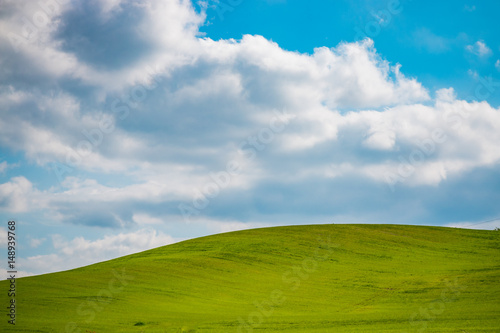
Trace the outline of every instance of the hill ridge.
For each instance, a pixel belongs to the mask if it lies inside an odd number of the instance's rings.
[[[67,271],[18,279],[18,319],[15,332],[301,332],[414,332],[426,330],[434,332],[496,332],[500,324],[500,289],[499,232],[441,227],[363,224],[312,225],[250,229],[196,238]],[[1,281],[0,288],[6,288],[6,281]]]

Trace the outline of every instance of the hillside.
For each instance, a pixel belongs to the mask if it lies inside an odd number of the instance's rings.
[[[68,271],[25,278],[17,280],[17,324],[14,330],[2,314],[1,332],[294,332],[500,332],[500,232],[433,227],[386,225],[308,225],[247,230],[199,238]],[[3,309],[7,306],[8,281],[0,281]]]

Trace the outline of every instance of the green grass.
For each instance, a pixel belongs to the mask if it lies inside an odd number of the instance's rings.
[[[17,279],[17,323],[14,329],[5,323],[0,324],[1,332],[245,332],[469,332],[500,332],[500,232],[431,227],[384,225],[310,225],[257,229],[228,233],[195,239],[68,271]],[[2,280],[0,288],[6,314],[8,283]]]

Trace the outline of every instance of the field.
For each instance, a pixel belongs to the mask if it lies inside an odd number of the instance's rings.
[[[247,230],[199,238],[68,271],[25,278],[16,280],[17,321],[15,327],[8,325],[4,314],[0,328],[2,332],[290,332],[468,332],[500,332],[500,232],[433,227],[390,225],[308,225]],[[6,315],[8,280],[0,283],[3,310]]]

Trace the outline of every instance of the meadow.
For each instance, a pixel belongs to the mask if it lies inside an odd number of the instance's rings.
[[[18,279],[16,296],[17,318],[15,327],[7,324],[6,315],[0,325],[1,332],[236,332],[290,332],[294,333],[339,332],[500,332],[500,232],[437,227],[392,225],[346,225],[291,226],[256,229],[221,234],[194,239],[67,271]],[[6,313],[9,300],[7,296],[8,281],[0,281],[2,307]]]

